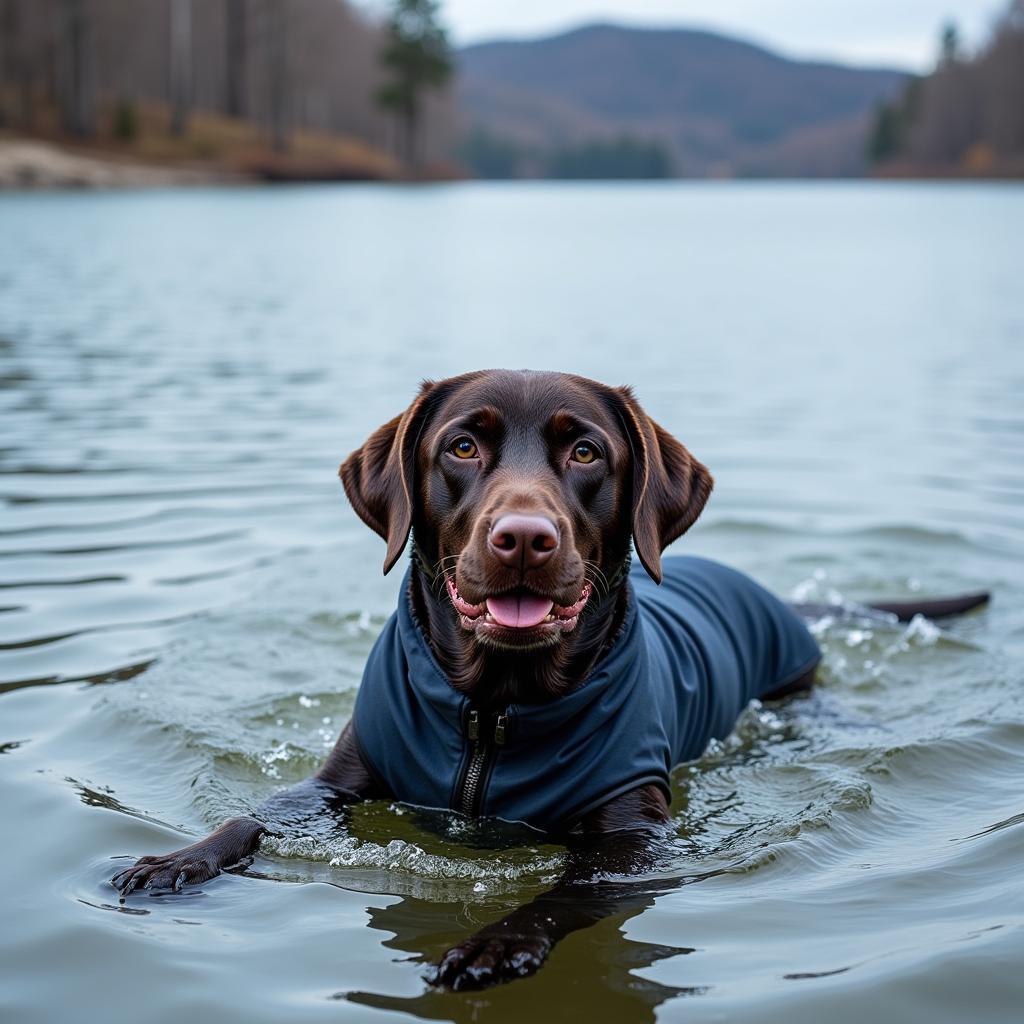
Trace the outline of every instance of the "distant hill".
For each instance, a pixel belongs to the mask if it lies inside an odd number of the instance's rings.
[[[749,43],[699,30],[632,28],[599,24],[536,40],[486,42],[459,51],[458,98],[463,120],[462,149],[464,159],[483,176],[559,176],[558,167],[580,167],[595,152],[606,167],[621,164],[626,174],[599,173],[592,176],[660,176],[628,173],[631,167],[661,168],[685,176],[846,176],[865,170],[866,135],[875,109],[900,91],[909,76],[900,70],[855,68],[825,63],[790,60]]]

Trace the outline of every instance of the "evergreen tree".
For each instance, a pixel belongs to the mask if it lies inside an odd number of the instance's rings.
[[[959,30],[954,22],[948,22],[943,27],[940,40],[940,54],[938,63],[939,67],[950,66],[959,60],[961,51]]]
[[[873,163],[878,163],[892,158],[898,154],[902,146],[900,109],[898,103],[881,103],[877,109],[872,130],[868,143],[868,156]]]
[[[401,125],[401,157],[409,168],[416,168],[419,156],[418,137],[423,97],[425,89],[437,89],[446,84],[453,72],[453,63],[445,31],[438,21],[438,0],[395,0],[386,30],[387,40],[380,56],[381,62],[390,75],[390,79],[377,93],[379,104],[397,114]]]

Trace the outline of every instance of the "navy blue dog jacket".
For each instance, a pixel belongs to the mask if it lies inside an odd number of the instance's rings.
[[[474,783],[473,805],[478,814],[526,824],[544,831],[565,831],[588,812],[642,784],[657,783],[670,799],[670,773],[676,765],[699,758],[712,738],[726,738],[747,704],[798,679],[816,665],[821,653],[804,624],[788,606],[745,575],[708,559],[670,556],[663,561],[663,583],[658,587],[640,568],[630,572],[628,612],[620,634],[585,681],[567,694],[543,703],[510,705],[502,715],[485,721],[444,676],[411,609],[409,573],[398,605],[369,655],[354,709],[354,734],[366,765],[399,801],[430,808],[465,809],[467,778]]]

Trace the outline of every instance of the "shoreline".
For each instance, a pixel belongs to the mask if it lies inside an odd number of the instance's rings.
[[[225,169],[198,165],[189,166],[155,165],[131,159],[75,151],[47,141],[23,138],[0,139],[0,190],[25,191],[137,189],[191,185],[238,184],[257,180],[251,176]]]
[[[395,174],[374,173],[366,168],[329,161],[303,159],[289,154],[266,154],[262,159],[234,166],[208,161],[148,161],[98,148],[74,147],[46,139],[0,136],[0,192],[139,190],[154,188],[378,181],[399,183],[471,180],[457,175],[428,175],[414,180]],[[906,183],[1019,183],[1024,177],[1016,167],[993,169],[988,173],[889,164],[869,171],[863,176],[832,179],[808,178],[732,178],[734,182],[798,181],[817,182],[824,181]],[[567,181],[571,179],[501,179],[505,181],[536,182]],[[678,178],[677,182],[714,181],[721,179]],[[596,184],[598,179],[579,179]],[[632,179],[608,179],[624,182]]]

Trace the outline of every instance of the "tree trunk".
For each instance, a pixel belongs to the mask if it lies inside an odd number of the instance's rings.
[[[288,50],[287,39],[288,19],[285,0],[268,0],[267,15],[267,30],[269,54],[269,98],[272,144],[275,151],[284,152],[288,147],[288,115],[289,99]]]
[[[245,84],[247,57],[247,37],[246,0],[226,0],[225,18],[226,66],[226,102],[225,111],[230,117],[243,118],[246,112],[245,95]]]
[[[58,92],[64,129],[73,135],[83,137],[93,134],[95,118],[95,91],[92,23],[86,0],[62,0],[59,12],[59,31],[56,56]]]
[[[28,40],[23,38],[19,61],[19,81],[21,116],[21,123],[24,129],[29,130],[33,128],[35,120],[35,84],[33,75],[31,58],[26,51],[28,46]]]
[[[7,109],[6,98],[7,87],[15,82],[16,78],[14,63],[14,50],[16,35],[16,12],[12,0],[4,0],[0,5],[0,128],[6,127],[10,120]]]
[[[170,52],[170,86],[172,114],[171,131],[176,136],[183,136],[187,127],[192,88],[192,0],[169,0],[170,28],[169,32]]]
[[[418,166],[418,148],[420,113],[416,104],[406,107],[402,121],[403,147],[404,152],[402,158],[408,172],[414,174]]]

